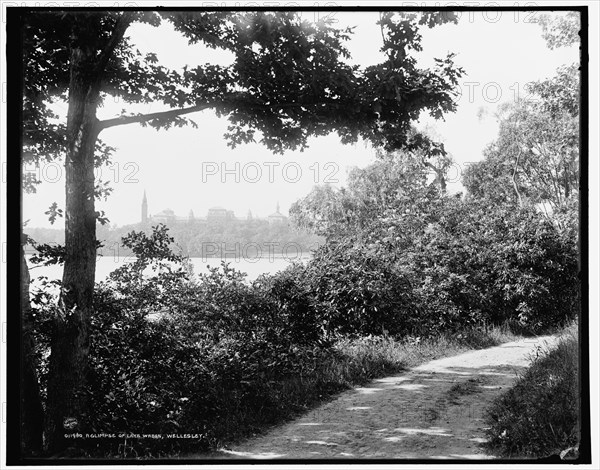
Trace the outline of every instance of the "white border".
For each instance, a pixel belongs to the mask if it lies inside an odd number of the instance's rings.
[[[0,32],[0,46],[2,53],[0,61],[0,82],[2,86],[2,105],[0,113],[0,142],[6,142],[6,54],[5,7],[10,6],[59,6],[74,7],[81,6],[115,7],[192,6],[204,7],[219,6],[255,6],[262,5],[270,7],[285,6],[372,6],[398,7],[447,6],[486,7],[589,6],[589,99],[590,111],[589,128],[590,132],[589,153],[589,262],[590,304],[589,326],[590,370],[591,442],[600,442],[599,424],[600,420],[600,410],[597,398],[600,394],[598,370],[596,366],[600,363],[600,324],[598,316],[599,309],[600,261],[598,242],[600,238],[599,222],[600,206],[600,160],[598,131],[600,127],[598,108],[599,98],[599,27],[600,5],[595,1],[520,1],[508,0],[484,1],[434,1],[428,0],[400,1],[378,0],[371,4],[367,2],[300,0],[247,1],[237,0],[199,1],[181,0],[177,2],[96,0],[88,1],[0,1],[2,16],[2,28]],[[2,180],[0,184],[0,243],[3,249],[0,264],[0,295],[2,335],[0,347],[0,402],[2,406],[2,426],[0,434],[0,468],[5,467],[6,433],[5,415],[6,409],[6,323],[7,315],[5,241],[6,237],[6,187],[4,168],[7,157],[4,143],[0,150],[0,161],[2,172]],[[217,468],[221,469],[236,468],[251,468],[250,465],[166,465],[159,468]],[[600,469],[598,445],[592,446],[592,465],[577,465],[579,469]],[[568,468],[573,465],[527,465],[519,464],[517,468],[548,469]],[[88,466],[52,466],[47,468],[66,469],[82,468],[115,469],[116,465]],[[421,468],[464,468],[464,464],[429,464],[417,466]],[[269,465],[269,468],[280,468],[301,469],[311,464],[283,465]],[[399,462],[395,464],[375,465],[356,464],[363,468],[380,468],[400,465],[411,468]],[[509,465],[485,464],[485,468],[504,468]],[[19,466],[10,468],[45,468],[44,466],[30,467]],[[144,468],[144,465],[131,465],[130,468]],[[330,468],[340,468],[338,464]]]

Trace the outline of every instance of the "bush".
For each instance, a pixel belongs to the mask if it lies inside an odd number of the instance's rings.
[[[220,440],[249,432],[297,411],[312,395],[308,391],[325,386],[317,377],[317,371],[332,353],[312,329],[315,324],[302,325],[313,310],[308,309],[306,294],[299,284],[296,289],[291,277],[264,278],[254,283],[247,283],[244,275],[224,264],[193,281],[182,259],[170,253],[168,233],[159,227],[149,236],[138,233],[130,234],[124,241],[138,256],[137,260],[114,271],[107,282],[98,284],[95,291],[95,315],[92,321],[88,386],[91,430],[96,432],[146,434],[195,434],[195,439],[131,439],[127,441],[94,441],[93,449],[85,442],[87,452],[94,455],[152,456],[167,455],[182,451],[214,448]],[[301,393],[292,392],[288,385],[300,379],[316,385],[300,387]]]
[[[189,335],[190,321],[183,328],[176,317],[166,317],[154,322],[124,314],[119,308],[109,313],[105,308],[101,323],[96,323],[94,330],[89,379],[91,404],[94,411],[94,426],[103,432],[166,433],[199,433],[199,439],[137,442],[136,452],[144,455],[176,452],[188,449],[202,450],[214,447],[220,439],[237,435],[251,427],[269,422],[277,412],[269,391],[273,383],[279,383],[291,376],[311,374],[320,351],[314,348],[292,346],[284,338],[278,343],[264,330],[241,335],[236,332],[219,331],[217,336],[213,331],[198,323],[196,334]]]
[[[429,226],[408,258],[409,267],[420,282],[415,282],[417,294],[422,300],[423,321],[433,330],[442,331],[483,322],[498,324],[508,322],[514,327],[531,332],[538,332],[558,325],[577,312],[578,285],[576,247],[544,216],[530,208],[519,209],[512,206],[493,206],[483,201],[465,200],[448,197],[440,208],[438,220]]]
[[[514,387],[497,399],[488,411],[488,423],[491,427],[487,432],[488,440],[487,445],[490,451],[505,457],[544,457],[557,454],[577,446],[579,441],[579,427],[578,414],[579,410],[578,371],[578,343],[574,327],[572,332],[559,342],[557,347],[543,354],[534,360],[530,368],[518,381]]]
[[[145,455],[211,447],[221,438],[239,433],[246,427],[270,420],[277,409],[266,411],[272,403],[270,384],[298,374],[313,373],[319,349],[307,343],[296,344],[292,331],[276,313],[276,306],[264,291],[245,282],[242,274],[225,265],[221,270],[215,269],[196,283],[187,279],[182,271],[168,271],[144,278],[137,284],[118,282],[125,271],[112,277],[114,282],[97,286],[95,304],[97,313],[93,322],[91,336],[89,386],[91,409],[95,410],[90,420],[94,430],[118,433],[190,433],[199,435],[198,439],[166,440],[138,440],[131,452]],[[171,290],[160,292],[153,287],[162,285],[164,275],[169,279]],[[95,450],[117,453],[115,441]],[[151,320],[151,313],[158,313],[160,318]],[[252,415],[254,419],[245,421],[244,415]],[[179,272],[178,282],[172,277]]]
[[[430,204],[420,223],[402,211],[391,213],[379,221],[372,221],[353,235],[338,235],[316,251],[312,260],[303,268],[297,268],[287,278],[285,287],[303,293],[293,303],[308,317],[313,308],[317,324],[324,328],[327,335],[344,334],[379,334],[385,331],[395,335],[431,336],[487,325],[508,325],[516,331],[536,333],[555,328],[576,315],[578,307],[577,247],[572,238],[572,233],[529,206],[522,208],[453,196],[439,198],[436,205]]]
[[[260,277],[254,285],[259,285],[266,291],[269,298],[274,304],[280,318],[287,326],[287,332],[293,342],[300,344],[317,344],[326,345],[327,328],[322,318],[318,316],[315,306],[315,300],[308,277],[307,267],[300,263],[296,263],[274,275],[265,275]]]
[[[303,274],[309,290],[312,294],[317,315],[329,335],[348,334],[363,335],[388,333],[392,335],[406,334],[413,329],[417,316],[414,310],[415,303],[412,297],[412,289],[407,277],[394,268],[391,261],[361,246],[340,243],[333,245],[325,245],[317,251]]]

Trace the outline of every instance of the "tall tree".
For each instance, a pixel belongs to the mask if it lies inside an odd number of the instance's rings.
[[[443,178],[450,162],[447,156],[428,157],[419,152],[407,152],[399,151],[388,153],[380,152],[376,162],[364,168],[355,168],[349,174],[347,186],[339,189],[327,185],[317,186],[305,197],[293,204],[290,213],[295,223],[327,238],[330,243],[343,242],[378,249],[385,249],[394,257],[413,242],[416,234],[422,232],[427,225],[434,201],[438,200],[444,192]]]
[[[517,97],[516,102],[502,105],[497,116],[500,128],[498,137],[484,152],[485,160],[469,167],[464,176],[464,183],[471,194],[480,197],[488,197],[499,202],[508,202],[522,206],[526,204],[539,204],[550,209],[552,213],[560,213],[577,202],[579,183],[579,114],[580,82],[578,64],[560,66],[553,77],[528,84],[526,96]],[[576,11],[556,16],[542,15],[539,20],[547,44],[550,49],[572,46],[579,41],[579,15]]]
[[[22,285],[20,291],[21,303],[22,353],[20,391],[20,415],[21,449],[24,454],[31,455],[39,455],[42,450],[43,411],[37,374],[37,363],[35,355],[35,344],[33,330],[34,328],[29,293],[30,277],[23,248],[21,245],[20,252]],[[27,243],[27,237],[23,235],[22,245]]]
[[[51,342],[45,440],[49,453],[64,448],[64,429],[86,429],[85,382],[96,253],[96,222],[103,216],[95,210],[95,198],[104,193],[94,180],[94,168],[108,159],[112,150],[98,139],[103,129],[136,123],[162,129],[191,123],[188,114],[208,109],[229,119],[230,125],[225,137],[232,146],[257,140],[277,154],[289,149],[306,148],[308,137],[336,132],[343,143],[355,142],[360,137],[390,151],[404,146],[415,149],[428,143],[409,136],[410,124],[424,110],[437,117],[455,109],[455,87],[462,71],[453,64],[452,55],[437,60],[434,69],[418,69],[412,52],[421,50],[419,28],[456,20],[453,15],[430,12],[422,15],[383,14],[379,22],[385,42],[381,49],[388,57],[383,63],[365,68],[348,65],[349,52],[344,45],[353,30],[336,28],[328,21],[310,23],[293,12],[182,12],[52,11],[21,10],[17,13],[22,24],[23,64],[25,81],[24,104],[24,158],[33,161],[64,156],[66,173],[65,256],[62,290]],[[235,59],[227,66],[208,64],[171,71],[161,66],[155,53],[141,54],[126,34],[131,24],[141,22],[157,27],[166,20],[192,44],[201,43],[211,48],[230,51]],[[110,96],[117,96],[125,103],[162,103],[166,110],[142,115],[125,112],[113,119],[98,120],[97,109]],[[56,100],[68,101],[67,123],[56,123],[49,104]],[[60,212],[54,206],[53,217]]]
[[[501,201],[513,202],[518,205],[543,203],[555,210],[565,206],[573,195],[577,194],[579,179],[579,124],[578,101],[571,99],[570,94],[578,89],[577,71],[573,66],[560,69],[557,76],[530,86],[530,99],[504,105],[498,114],[499,130],[498,138],[486,148],[484,160],[469,167],[464,176],[464,184],[472,195],[489,197]]]

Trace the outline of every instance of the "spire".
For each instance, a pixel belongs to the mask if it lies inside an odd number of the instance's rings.
[[[148,206],[146,192],[144,189],[144,191],[141,208],[141,223],[145,225],[148,221]]]

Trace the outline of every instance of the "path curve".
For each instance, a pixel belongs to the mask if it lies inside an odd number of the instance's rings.
[[[524,371],[539,348],[552,347],[559,339],[554,336],[542,336],[535,338],[527,338],[482,350],[477,350],[429,362],[397,375],[374,380],[368,385],[343,392],[336,399],[309,412],[299,419],[274,428],[266,434],[219,451],[222,458],[266,459],[350,458],[379,459],[489,459],[480,445],[485,441],[484,412],[493,399],[513,384],[518,372]]]

